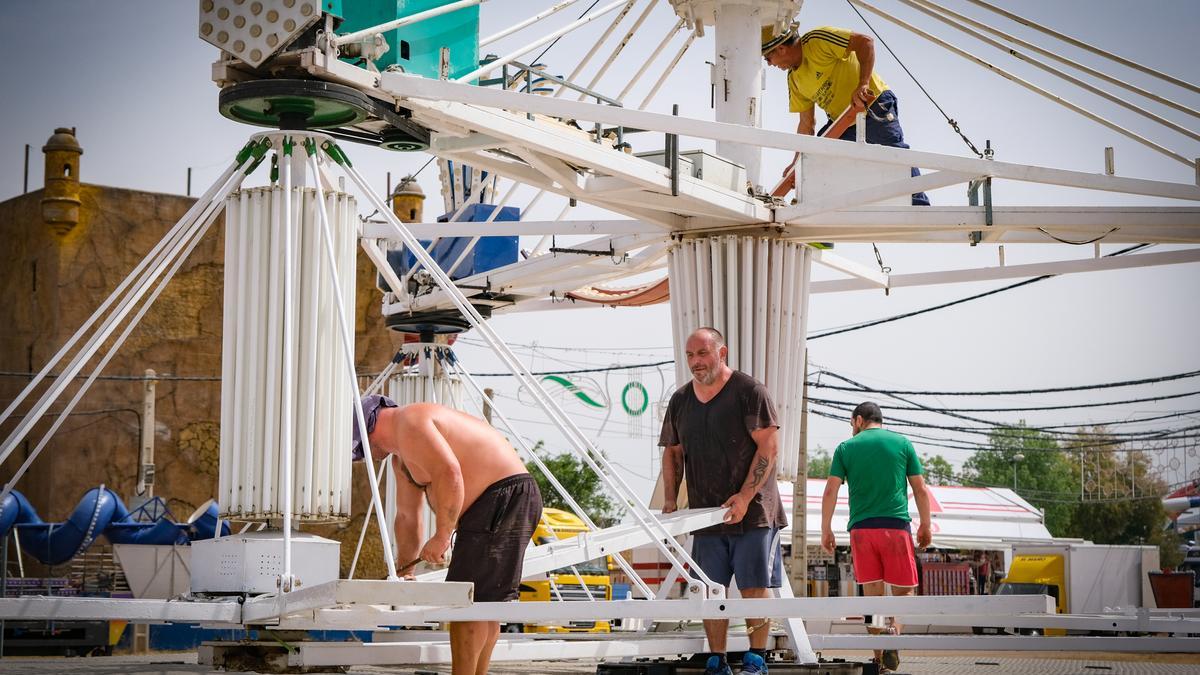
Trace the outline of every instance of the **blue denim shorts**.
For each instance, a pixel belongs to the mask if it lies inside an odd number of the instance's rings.
[[[763,588],[779,588],[782,582],[782,570],[780,536],[779,528],[755,528],[739,535],[699,534],[694,536],[692,555],[698,565],[710,579],[725,586],[729,586],[732,578],[736,578],[738,589]]]

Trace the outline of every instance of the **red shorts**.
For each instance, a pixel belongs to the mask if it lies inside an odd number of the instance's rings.
[[[914,587],[918,585],[914,548],[911,535],[907,530],[878,528],[859,528],[850,531],[851,552],[856,583],[863,584],[882,581],[895,586]]]

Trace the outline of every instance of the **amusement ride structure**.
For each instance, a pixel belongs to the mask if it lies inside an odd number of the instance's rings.
[[[225,520],[269,521],[272,528],[194,541],[192,595],[168,600],[0,598],[0,618],[117,618],[296,631],[333,628],[378,631],[372,644],[296,641],[283,658],[286,668],[448,661],[448,644],[394,630],[433,621],[778,617],[786,626],[785,644],[799,663],[814,663],[821,648],[877,646],[881,648],[1200,651],[1200,640],[1187,637],[809,636],[802,620],[874,613],[945,625],[1055,628],[1180,635],[1200,632],[1200,618],[1186,611],[1116,609],[1103,616],[1060,616],[1047,596],[996,596],[792,598],[787,584],[772,600],[734,599],[698,570],[677,537],[720,521],[720,509],[653,512],[488,323],[494,314],[554,309],[565,299],[620,307],[670,300],[677,383],[686,382],[683,338],[698,326],[714,326],[727,336],[733,366],[762,380],[775,396],[782,423],[780,475],[791,480],[800,472],[800,417],[810,294],[1200,262],[1200,247],[1091,259],[907,274],[880,272],[835,254],[825,242],[1045,243],[1051,238],[1112,243],[1200,243],[1200,186],[852,143],[761,128],[761,30],[788,25],[802,8],[800,0],[670,0],[679,20],[621,94],[609,98],[578,77],[626,16],[637,17],[615,51],[623,49],[656,1],[614,0],[502,56],[480,59],[479,48],[540,23],[577,0],[562,1],[494,35],[479,38],[479,0],[393,3],[353,0],[199,0],[199,36],[221,50],[212,70],[222,115],[260,127],[221,175],[2,414],[7,419],[28,400],[28,411],[0,448],[4,462],[78,375],[87,375],[54,426],[69,413],[220,213],[226,229],[219,503]],[[418,336],[369,387],[405,402],[430,400],[458,406],[469,396],[485,402],[528,460],[539,466],[592,532],[529,550],[523,570],[530,576],[612,554],[641,599],[566,603],[472,603],[470,584],[445,582],[437,571],[403,582],[389,554],[386,580],[338,579],[337,543],[295,531],[297,523],[336,521],[350,516],[350,458],[345,423],[352,415],[366,439],[353,354],[354,264],[359,247],[378,269],[388,327]],[[446,341],[436,337],[466,330],[481,338],[630,516],[627,524],[600,530],[558,483]],[[438,223],[405,223],[354,167],[349,142],[438,157],[448,215]],[[649,100],[697,37],[712,31],[715,121],[622,106],[622,99],[682,31],[690,35],[655,85]],[[703,637],[634,633],[615,641],[506,639],[496,647],[495,660],[670,655],[703,651]],[[993,204],[994,178],[1179,200],[1187,206],[1024,207]],[[520,185],[624,215],[620,220],[527,221],[507,203]],[[521,59],[559,37],[599,19],[612,23],[569,77]],[[762,149],[797,152],[795,201],[775,198],[762,185]],[[673,568],[670,581],[653,588],[618,552],[649,546]],[[970,186],[975,206],[912,207],[909,194],[954,185]],[[368,460],[372,508],[385,552],[391,550],[388,500],[376,466]],[[630,134],[663,134],[665,150],[642,157],[626,151]],[[220,667],[245,644],[206,645],[201,658]],[[680,137],[713,140],[716,152],[681,152]],[[0,496],[3,501],[46,444],[42,439]],[[347,179],[380,219],[360,219]],[[271,179],[259,188],[245,182],[269,158]],[[844,279],[812,282],[813,264],[839,271]],[[543,238],[525,257],[516,250],[516,236]],[[911,0],[944,21],[958,20],[926,0]],[[1138,140],[1187,165],[1197,163],[1139,136]],[[583,234],[589,242],[559,247],[554,237]],[[678,578],[689,579],[681,598],[666,595]],[[962,56],[975,57],[908,26]]]

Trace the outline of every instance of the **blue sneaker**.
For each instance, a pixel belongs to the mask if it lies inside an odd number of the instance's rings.
[[[706,663],[705,675],[733,675],[731,669],[727,663],[722,664],[719,656],[714,655],[709,657]]]
[[[753,652],[747,652],[743,657],[742,662],[741,675],[764,675],[768,672],[768,668],[763,657]]]

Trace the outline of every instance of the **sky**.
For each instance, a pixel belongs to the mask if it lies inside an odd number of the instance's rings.
[[[30,190],[41,187],[41,146],[57,126],[78,127],[84,182],[181,194],[191,167],[193,195],[202,193],[254,129],[220,117],[209,69],[217,51],[198,38],[196,2],[127,1],[106,3],[49,1],[0,4],[0,81],[4,125],[0,129],[0,201],[21,193],[24,146],[32,145]],[[810,370],[827,369],[873,387],[923,391],[985,391],[1062,387],[1156,377],[1200,369],[1199,267],[1195,264],[1065,276],[929,314],[809,342]],[[1195,172],[871,14],[865,16],[944,111],[979,146],[990,139],[998,160],[1101,173],[1106,145],[1115,148],[1117,175],[1181,182],[1196,180]],[[542,370],[648,363],[671,359],[670,313],[665,305],[638,309],[593,309],[508,315],[493,319],[493,326],[531,368]],[[1182,79],[1198,80],[1193,47],[1200,20],[1200,2],[1157,0],[1132,5],[1114,1],[1060,0],[1053,3],[1011,0],[1002,3],[1008,10]],[[1185,155],[1200,158],[1200,143],[1146,121],[918,14],[895,0],[876,0],[880,7]],[[935,305],[1012,283],[980,282],[934,287],[817,295],[811,301],[809,326],[813,333]],[[647,496],[658,468],[657,422],[614,410],[608,419],[567,400],[568,410],[596,439],[638,492]],[[967,156],[970,152],[892,55],[879,48],[876,67],[901,100],[901,118],[909,144],[920,150]],[[1050,412],[988,413],[988,420],[1073,426],[1180,412],[1187,415],[1122,430],[1182,428],[1200,421],[1199,396],[1150,403]],[[1037,407],[1198,391],[1195,378],[1144,386],[1070,394],[922,398],[933,407]],[[714,59],[712,34],[697,40],[648,109],[665,113],[677,102],[682,115],[711,120],[707,61]],[[1064,45],[962,0],[944,0],[945,5],[1198,109],[1200,96]],[[901,273],[995,265],[996,246],[886,244],[879,247],[884,264]],[[1165,200],[998,181],[993,192],[997,205],[1168,205]],[[660,2],[597,89],[615,95],[675,21],[669,3]],[[395,153],[354,145],[348,147],[356,166],[380,189],[424,164],[429,155]],[[561,450],[562,441],[507,378],[488,378],[525,436]],[[656,410],[674,386],[668,367],[595,376],[596,385],[615,398],[630,379],[644,383]],[[803,26],[838,25],[871,35],[871,31],[843,0],[806,0],[799,19]],[[554,46],[542,60],[555,72],[569,72],[608,24],[602,18]],[[488,35],[554,3],[492,0],[481,7],[481,35]],[[782,71],[767,69],[763,126],[779,130],[794,129]],[[1057,245],[1007,245],[1007,264],[1092,256],[1093,247]],[[583,2],[488,47],[504,54],[575,18],[591,3]],[[1158,456],[1164,478],[1173,483],[1200,468],[1193,442]],[[850,433],[846,421],[811,418],[810,448],[832,449]],[[468,334],[458,350],[472,371],[501,372],[500,362]],[[419,176],[427,199],[426,221],[439,214],[437,172],[429,168]],[[918,452],[943,455],[959,466],[971,453],[917,441]],[[838,253],[876,267],[870,245],[838,245]],[[960,185],[931,193],[935,204],[966,204],[965,190]],[[525,219],[555,218],[565,200],[547,197]],[[666,63],[662,58],[626,100],[636,106]],[[784,152],[767,151],[763,176],[775,176],[788,160]],[[1151,102],[1144,106],[1195,130],[1196,119]],[[600,210],[581,206],[566,219],[605,217]],[[655,149],[660,140],[634,137],[635,151]],[[703,139],[682,139],[682,149],[713,147]],[[941,424],[960,424],[942,416],[917,417]],[[523,205],[533,190],[519,192],[512,204]],[[1122,248],[1103,244],[1103,254]],[[582,74],[589,81],[597,62]],[[813,278],[833,278],[819,269]]]

